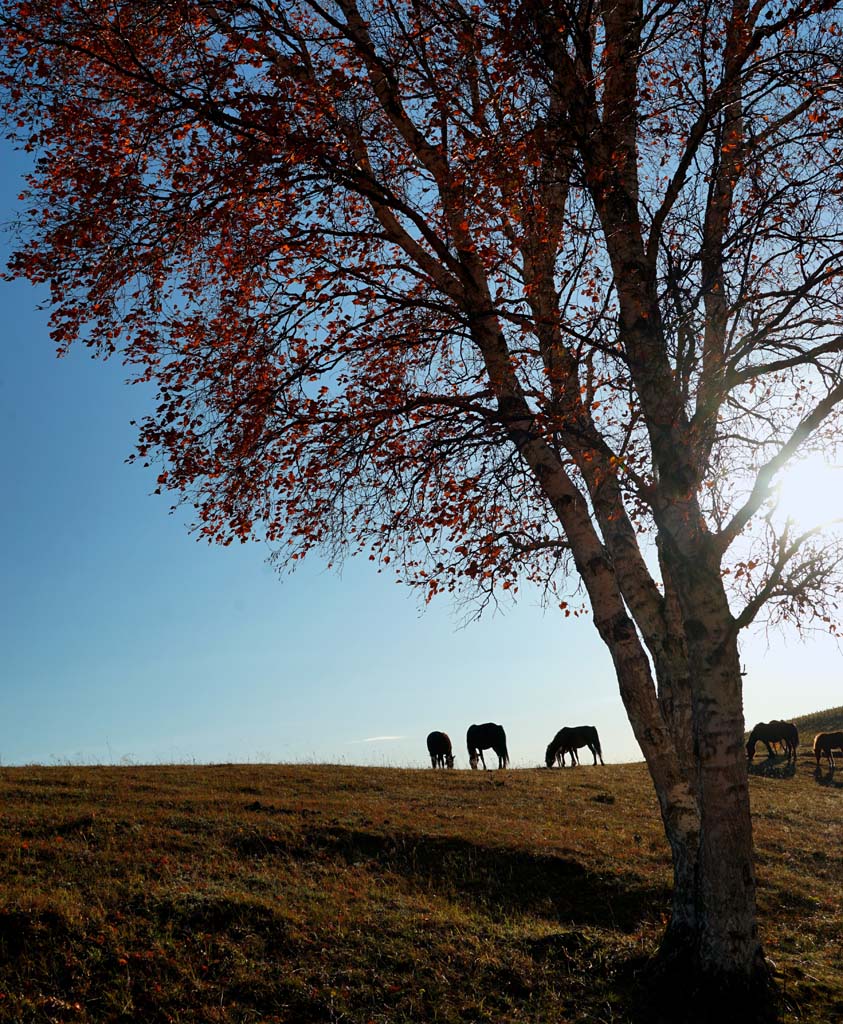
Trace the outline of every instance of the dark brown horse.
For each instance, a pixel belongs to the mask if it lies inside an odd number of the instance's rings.
[[[768,755],[771,759],[774,755],[771,743],[782,743],[788,760],[795,759],[799,740],[797,727],[792,723],[779,720],[773,720],[768,723],[759,723],[755,725],[750,734],[746,746],[747,756],[750,761],[754,758],[757,742],[763,742],[768,751]]]
[[[795,724],[784,721],[778,721],[777,723],[781,729],[782,738],[778,742],[782,743],[784,747],[784,752],[788,759],[796,759],[799,742],[799,737],[798,730]]]
[[[490,748],[499,756],[499,768],[506,768],[509,762],[505,731],[501,725],[489,722],[480,725],[472,724],[467,731],[467,744],[470,766],[475,770],[478,766],[478,761],[482,762],[484,770],[487,767],[483,755],[483,750]]]
[[[600,763],[604,764],[598,733],[594,726],[580,726],[578,727],[564,727],[558,731],[547,748],[545,759],[547,768],[551,768],[555,760],[563,768],[565,753],[570,754],[572,767],[580,762],[576,750],[586,745],[592,753],[595,766],[599,757]]]
[[[825,756],[828,760],[831,768],[835,768],[834,751],[843,754],[843,732],[837,730],[836,732],[822,733],[816,735],[813,744],[813,751],[816,757],[817,767],[819,766],[821,756]]]
[[[566,754],[570,754],[572,768],[577,763],[575,750],[566,748],[563,744],[562,738],[562,734],[564,730],[560,730],[555,736],[546,749],[545,760],[547,768],[552,768],[554,763],[561,768],[565,768],[565,758]]]
[[[558,731],[551,742],[546,749],[545,760],[547,768],[553,767],[554,763],[559,767],[565,767],[565,756],[570,754],[572,768],[578,763],[578,758],[575,749],[566,745],[569,728],[565,727]]]
[[[433,731],[427,737],[427,747],[431,760],[431,767],[454,768],[454,757],[452,751],[452,745],[449,737],[446,733],[439,731]]]

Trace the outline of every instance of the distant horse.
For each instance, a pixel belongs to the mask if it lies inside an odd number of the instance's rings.
[[[568,745],[569,728],[566,727],[559,730],[551,742],[546,749],[545,760],[547,768],[551,768],[555,762],[558,767],[565,767],[565,758],[566,754],[570,754],[571,762],[571,767],[575,767],[578,761],[576,750]]]
[[[575,750],[564,747],[563,729],[558,732],[546,749],[545,760],[547,768],[553,767],[554,763],[561,768],[565,768],[565,758],[566,754],[570,754],[572,768],[577,763]]]
[[[454,757],[452,751],[452,745],[449,737],[446,733],[439,731],[433,731],[427,737],[427,747],[431,760],[431,767],[454,768]]]
[[[779,720],[773,720],[768,724],[780,728],[780,738],[776,740],[770,740],[771,744],[781,745],[783,753],[787,756],[788,760],[795,759],[799,742],[799,737],[797,728],[795,724]]]
[[[758,723],[752,730],[746,745],[747,756],[750,761],[754,758],[757,742],[763,742],[767,748],[769,758],[774,757],[771,743],[782,743],[788,760],[795,759],[799,740],[797,727],[792,723],[779,720],[773,720],[768,723]]]
[[[472,724],[467,731],[466,738],[470,764],[473,770],[478,767],[478,761],[482,762],[484,770],[487,766],[483,754],[484,749],[492,748],[499,758],[499,768],[506,768],[509,762],[505,731],[501,725],[489,722],[481,725]]]
[[[791,754],[795,761],[797,754],[797,749],[799,745],[799,737],[798,730],[795,724],[787,722],[782,722],[784,733],[785,752],[790,759]]]
[[[594,726],[580,726],[578,727],[564,727],[558,731],[547,748],[545,759],[548,768],[552,767],[554,760],[564,768],[564,758],[566,753],[570,754],[572,767],[580,763],[576,750],[587,745],[593,756],[593,764],[597,764],[597,757],[601,758],[599,763],[604,764],[601,747],[597,731]]]
[[[843,732],[837,730],[836,732],[822,733],[816,735],[813,744],[813,751],[816,757],[817,767],[819,766],[821,756],[825,756],[828,760],[831,768],[835,768],[834,751],[843,754]]]

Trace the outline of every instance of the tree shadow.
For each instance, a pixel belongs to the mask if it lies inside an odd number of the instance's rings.
[[[377,861],[378,868],[403,875],[413,885],[428,888],[476,909],[481,908],[492,918],[503,920],[514,914],[531,913],[567,922],[629,932],[637,930],[641,922],[670,907],[671,892],[666,886],[642,883],[637,877],[594,872],[575,860],[512,848],[486,846],[456,837],[432,837],[408,833],[386,834],[330,826],[308,830],[308,845],[357,865],[370,861]]]

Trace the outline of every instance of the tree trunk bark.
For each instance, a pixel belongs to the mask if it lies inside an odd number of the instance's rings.
[[[663,941],[660,958],[675,976],[692,982],[700,1000],[699,1013],[704,1016],[712,1007],[706,996],[711,995],[719,1006],[741,1007],[742,1020],[773,1020],[772,989],[757,930],[752,834],[745,750],[740,667],[735,629],[719,571],[719,562],[704,538],[693,557],[678,554],[672,545],[664,552],[680,605],[687,646],[691,701],[695,777],[689,782],[699,813],[699,833],[688,832],[684,825],[665,818],[665,826],[673,853],[675,890],[673,916]]]

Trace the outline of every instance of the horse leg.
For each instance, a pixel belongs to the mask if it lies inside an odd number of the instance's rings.
[[[774,756],[774,753],[770,744],[767,740],[763,740],[768,751],[768,756],[771,760]]]
[[[596,748],[593,744],[589,743],[588,747],[593,756],[593,765],[596,766],[597,760]]]
[[[487,771],[487,768],[482,748],[480,748],[479,751],[479,756],[481,761],[483,765],[483,769]]]

